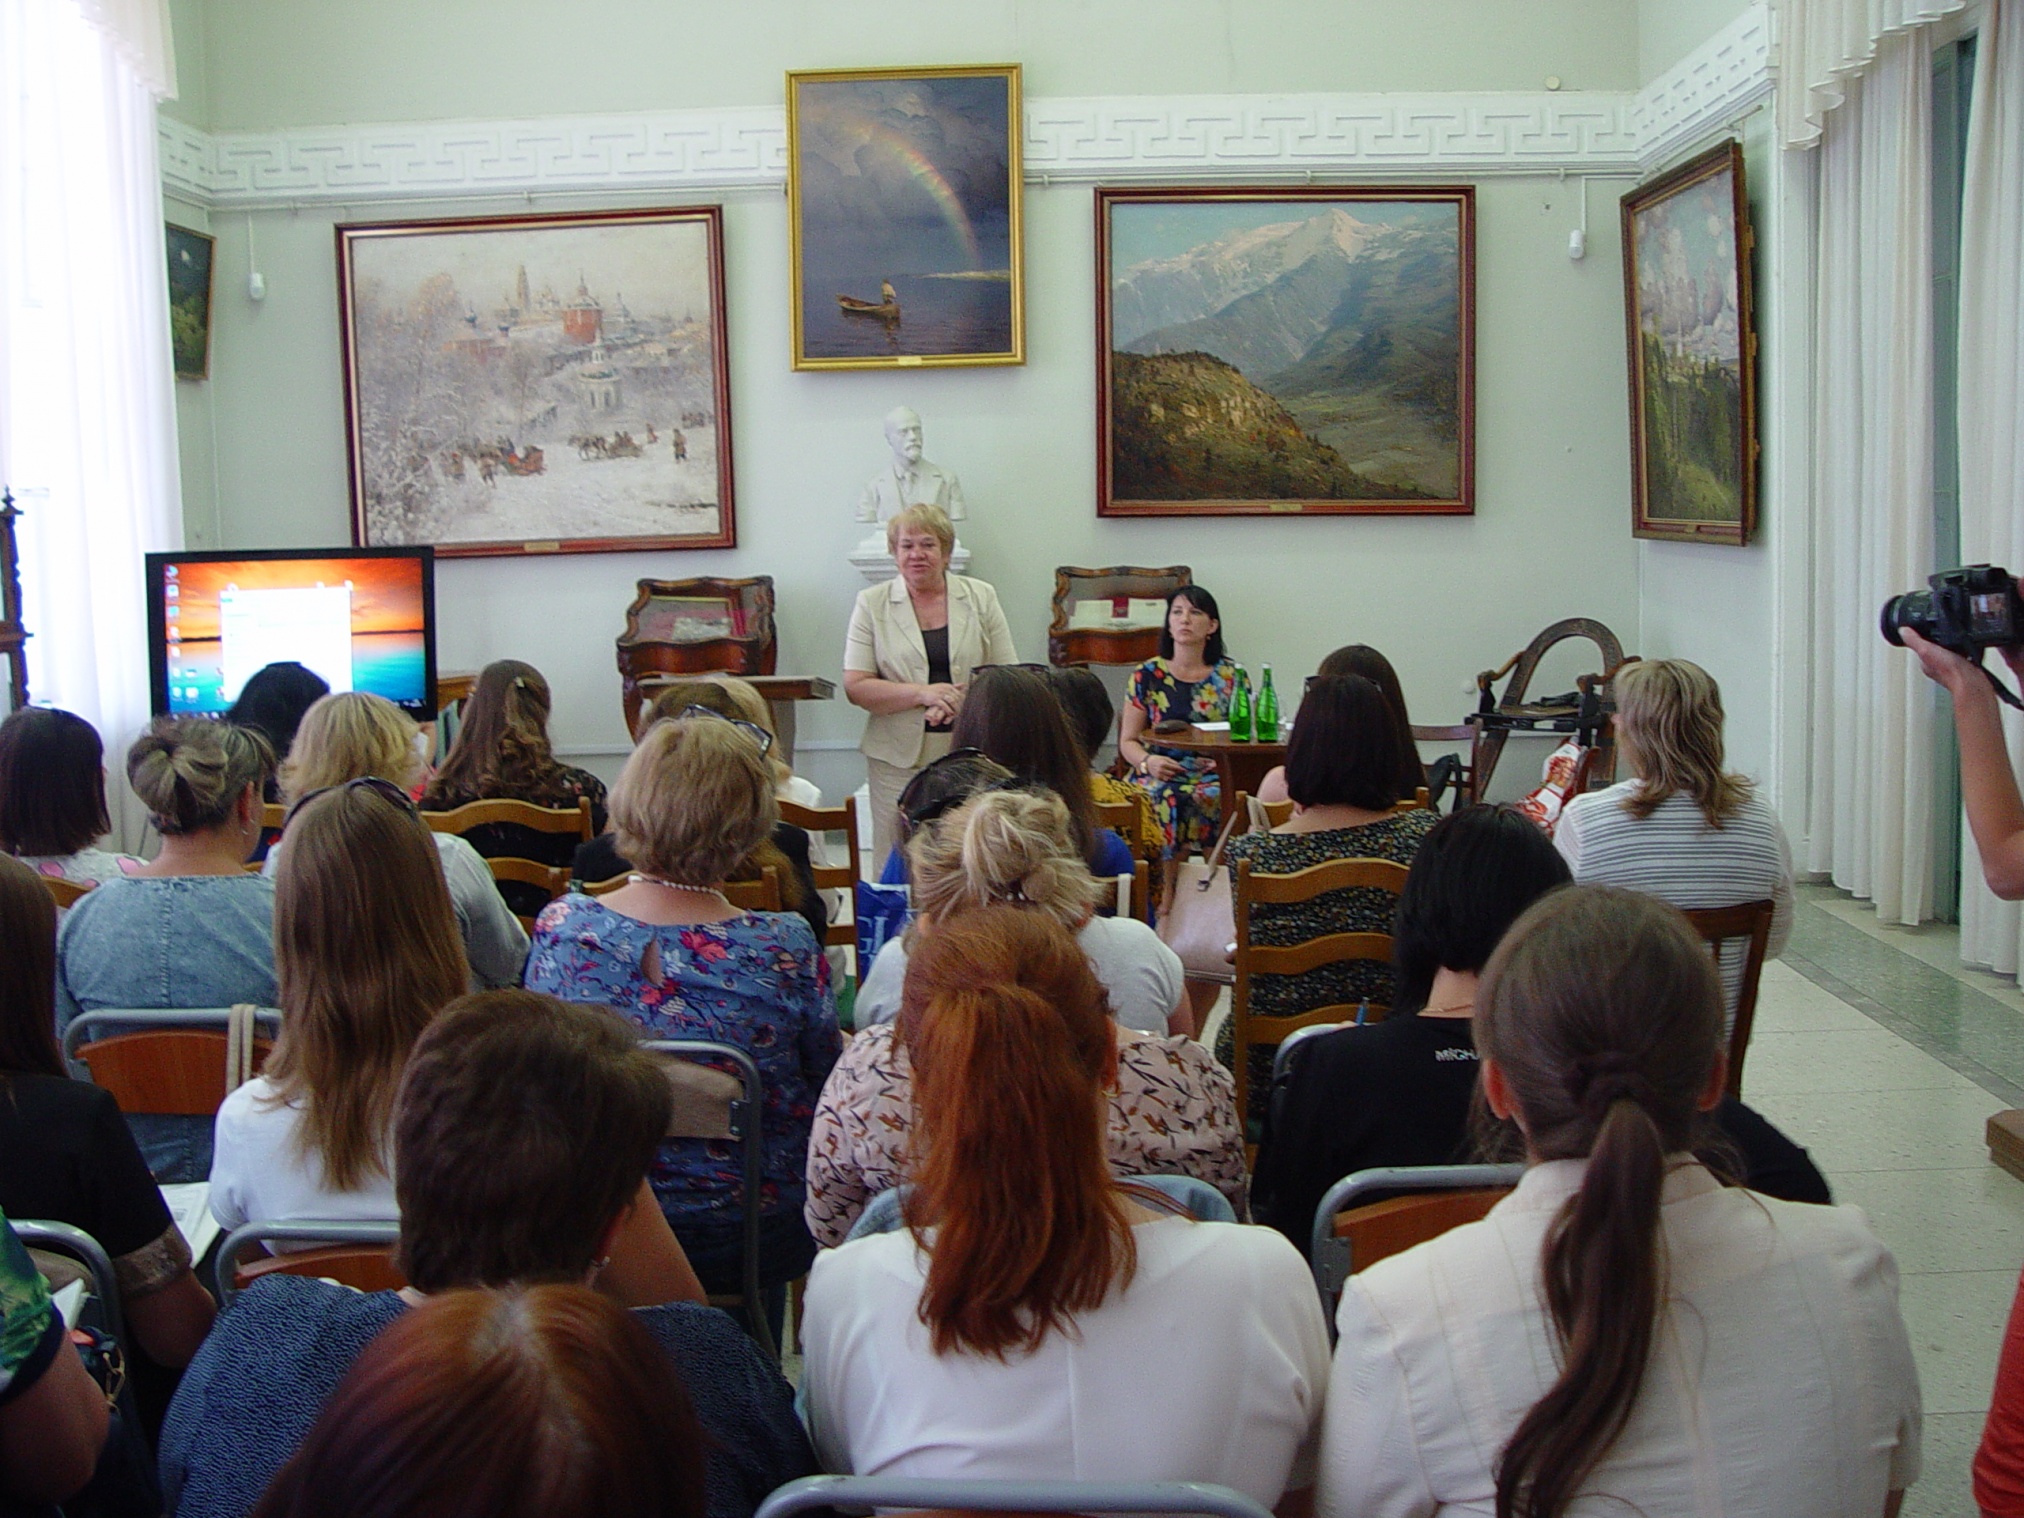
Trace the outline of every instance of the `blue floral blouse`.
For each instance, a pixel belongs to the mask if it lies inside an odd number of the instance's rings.
[[[611,1007],[653,1038],[698,1038],[735,1044],[753,1055],[764,1084],[763,1211],[798,1211],[803,1203],[806,1154],[815,1103],[841,1047],[827,961],[804,919],[792,913],[752,913],[718,924],[674,927],[647,924],[605,906],[592,897],[571,893],[550,904],[538,917],[525,974],[525,987],[572,1002]],[[740,1144],[731,1140],[681,1139],[664,1141],[649,1177],[664,1211],[675,1225],[735,1219],[742,1179]],[[661,979],[657,985],[641,972],[648,945],[659,947]]]

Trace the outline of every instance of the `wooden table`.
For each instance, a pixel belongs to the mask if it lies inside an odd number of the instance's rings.
[[[1286,742],[1236,741],[1225,731],[1206,732],[1194,727],[1179,733],[1146,732],[1140,740],[1156,749],[1164,747],[1212,757],[1218,768],[1221,787],[1221,808],[1219,824],[1227,821],[1237,790],[1255,796],[1267,772],[1285,763]]]
[[[795,702],[833,699],[836,691],[835,683],[823,677],[739,674],[735,677],[753,686],[769,704],[783,760],[792,766],[795,740]],[[704,677],[685,674],[643,675],[636,683],[641,700],[639,710],[630,716],[629,723],[637,740],[639,718],[661,689],[668,685]]]

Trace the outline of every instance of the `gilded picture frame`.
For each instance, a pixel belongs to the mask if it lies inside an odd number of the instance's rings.
[[[1018,64],[789,72],[786,76],[792,366],[795,370],[851,370],[1024,364],[1025,358],[1022,215],[1023,114]]]
[[[1104,189],[1095,191],[1098,514],[1103,517],[1411,514],[1470,515],[1475,503],[1475,204],[1471,185],[1271,186]]]
[[[633,210],[487,216],[341,225],[335,228],[348,457],[355,541],[363,546],[430,543],[440,557],[727,548],[737,544],[721,205]]]
[[[1703,153],[1621,198],[1632,474],[1633,536],[1745,546],[1755,530],[1757,509],[1756,346],[1750,264],[1752,246],[1742,150],[1733,140]]]

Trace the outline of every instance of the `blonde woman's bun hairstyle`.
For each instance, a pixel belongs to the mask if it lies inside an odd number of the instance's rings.
[[[1051,789],[1037,788],[985,791],[915,834],[907,847],[914,902],[923,917],[936,920],[968,908],[1004,904],[1039,907],[1072,929],[1080,927],[1104,894],[1076,849],[1068,807]]]
[[[166,837],[203,831],[224,823],[249,785],[259,793],[273,769],[272,751],[260,733],[211,718],[157,718],[136,740],[126,756],[129,785],[149,812],[152,823]]]

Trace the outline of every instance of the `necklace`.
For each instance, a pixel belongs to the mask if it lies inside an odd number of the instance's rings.
[[[720,889],[687,884],[639,873],[632,873],[628,875],[629,883],[646,883],[677,891],[701,895],[713,896],[728,906],[729,902]]]
[[[1434,1008],[1422,1008],[1419,1015],[1426,1016],[1458,1016],[1466,1012],[1473,1013],[1473,1001]]]

